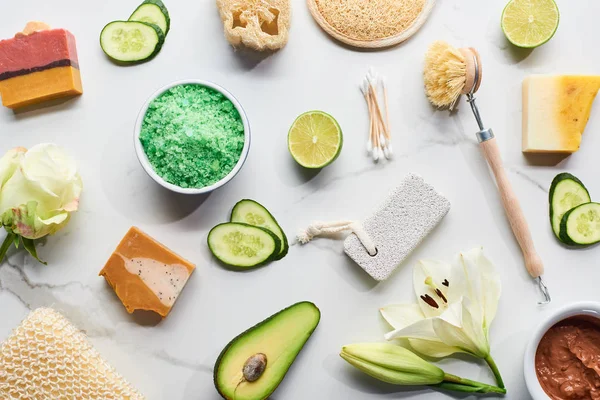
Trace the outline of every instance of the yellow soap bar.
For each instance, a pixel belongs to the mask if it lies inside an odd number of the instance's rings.
[[[154,311],[163,317],[167,316],[195,268],[193,264],[173,252],[140,230],[136,227],[131,227],[109,259],[100,273],[115,291],[117,295],[129,313],[138,310]]]
[[[523,82],[523,106],[522,151],[528,153],[573,153],[579,149],[582,135],[589,119],[593,102],[600,87],[600,76],[554,75],[534,75],[526,78]]]
[[[13,109],[63,97],[79,95],[83,93],[82,83],[79,70],[71,66],[63,66],[44,70],[14,77],[0,81],[0,91],[2,99],[3,106]]]

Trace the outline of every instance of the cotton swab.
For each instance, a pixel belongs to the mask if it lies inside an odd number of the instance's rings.
[[[377,162],[378,161],[380,157],[378,156],[380,155],[379,152],[380,148],[379,147],[378,135],[373,135],[375,136],[374,140],[373,153],[372,155],[373,161]]]
[[[386,80],[387,79],[383,78],[380,80],[384,95],[384,103],[386,120],[386,124],[388,128],[388,134],[390,125],[389,120],[389,112],[388,97],[386,84]]]
[[[380,134],[379,133],[380,126],[378,120],[374,120],[376,128],[374,134],[374,154],[373,161],[377,161],[382,158],[380,149],[381,150],[380,146],[381,146],[379,139]]]
[[[386,144],[387,152],[386,158],[391,159],[393,156],[393,152],[391,144],[391,135],[389,119],[388,93],[386,83],[386,78],[382,77],[380,80],[384,96],[384,102],[386,122],[387,130],[386,128],[387,138]]]
[[[385,79],[377,74],[372,66],[370,67],[360,86],[360,89],[368,106],[370,122],[369,125],[369,137],[366,145],[367,153],[370,154],[374,162],[384,158],[391,160],[393,153],[391,146],[391,134],[389,126],[389,107],[387,97],[387,89],[385,85]],[[383,101],[380,105],[378,98],[378,90],[380,87],[383,94]],[[385,118],[383,110],[385,108]]]
[[[363,84],[359,87],[366,101],[368,106],[370,122],[369,125],[369,137],[367,141],[366,150],[367,148],[367,154],[371,154],[373,150],[373,143],[372,139],[373,133],[373,111],[368,89],[367,82],[363,80]]]

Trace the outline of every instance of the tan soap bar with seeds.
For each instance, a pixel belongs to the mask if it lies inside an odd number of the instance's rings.
[[[163,317],[167,316],[185,285],[195,266],[143,232],[136,227],[131,227],[98,275],[104,277],[113,289],[129,313],[138,310],[147,310],[156,312]]]

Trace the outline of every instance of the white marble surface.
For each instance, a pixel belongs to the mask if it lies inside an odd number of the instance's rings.
[[[387,328],[378,315],[378,307],[390,302],[413,300],[411,270],[415,261],[426,256],[449,259],[457,252],[482,244],[502,274],[503,293],[491,333],[492,352],[505,378],[510,399],[528,399],[522,372],[522,354],[533,327],[551,310],[574,301],[598,299],[600,248],[577,251],[561,248],[550,231],[547,213],[547,188],[556,172],[570,171],[584,180],[593,196],[600,196],[597,152],[600,147],[600,107],[594,107],[581,150],[555,167],[541,165],[521,155],[521,80],[530,73],[598,73],[599,2],[591,0],[558,0],[562,19],[556,36],[546,45],[531,52],[516,50],[505,41],[499,22],[505,0],[440,0],[423,29],[410,41],[384,52],[356,52],[329,39],[313,22],[302,0],[293,0],[293,23],[290,40],[284,50],[265,58],[233,51],[225,40],[213,0],[167,0],[173,27],[159,57],[144,65],[122,68],[107,61],[98,44],[98,34],[106,22],[128,16],[137,4],[136,0],[101,2],[27,0],[4,3],[0,37],[9,37],[34,18],[71,30],[77,37],[85,94],[79,99],[28,113],[0,109],[1,150],[51,141],[66,147],[78,160],[85,187],[80,209],[65,230],[48,239],[38,251],[49,266],[41,265],[22,253],[11,253],[8,261],[0,266],[0,340],[6,337],[31,308],[53,306],[86,332],[103,355],[150,399],[217,399],[212,382],[212,366],[222,347],[235,335],[280,309],[300,300],[314,301],[322,310],[322,322],[273,398],[291,400],[317,399],[452,398],[449,393],[424,390],[405,390],[379,383],[354,371],[337,356],[340,347],[346,343],[381,340]],[[442,223],[389,280],[377,286],[343,254],[341,241],[319,240],[305,247],[293,246],[284,260],[246,274],[225,270],[213,260],[205,244],[208,229],[227,218],[231,206],[242,197],[254,198],[268,206],[290,236],[313,219],[362,218],[410,171],[421,175],[452,201],[452,210]],[[247,109],[254,136],[248,162],[234,181],[208,197],[183,197],[165,191],[147,177],[135,158],[132,142],[133,126],[139,108],[152,92],[169,82],[186,78],[208,79],[229,88]],[[538,308],[539,293],[523,267],[520,252],[512,236],[490,175],[474,139],[475,123],[467,106],[451,117],[430,107],[424,96],[421,79],[422,58],[428,44],[437,38],[478,48],[485,63],[485,77],[478,99],[485,123],[494,128],[510,176],[533,231],[535,242],[547,266],[545,277],[554,299],[550,307]],[[129,316],[98,272],[127,229],[135,224],[199,266],[169,317],[158,324],[152,318]],[[296,116],[310,109],[322,109],[334,115],[345,130],[344,150],[334,164],[314,176],[298,168],[286,150],[286,132]],[[357,86],[370,64],[388,77],[396,160],[374,165],[364,154],[367,123],[365,104]],[[466,357],[440,362],[452,373],[484,381],[493,379],[485,366]]]

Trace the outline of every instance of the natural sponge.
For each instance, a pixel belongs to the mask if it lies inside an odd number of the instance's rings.
[[[419,30],[431,12],[436,0],[307,0],[308,7],[313,17],[323,30],[336,39],[351,46],[366,48],[379,48],[395,45],[409,38]]]
[[[287,43],[290,24],[291,9],[290,0],[217,0],[217,4],[223,24],[226,38],[234,47],[242,44],[248,47],[259,51],[280,49]]]
[[[8,400],[63,399],[113,400],[141,400],[145,398],[114,370],[100,355],[81,332],[60,314],[50,308],[39,308],[31,313],[0,347],[0,398]]]

